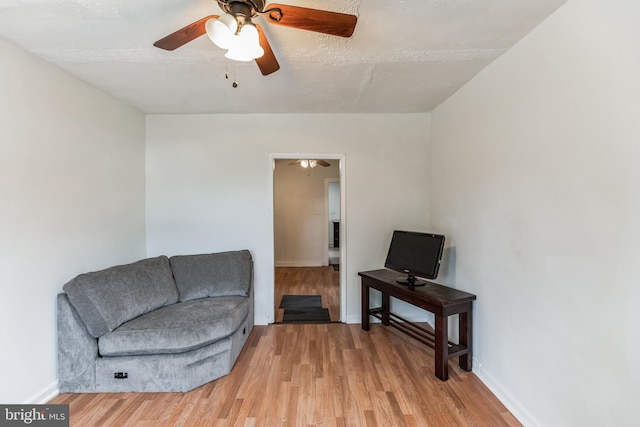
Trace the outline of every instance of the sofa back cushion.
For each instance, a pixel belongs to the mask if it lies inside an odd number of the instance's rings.
[[[71,302],[92,335],[97,338],[108,332],[112,331],[125,322],[161,307],[178,302],[178,292],[172,274],[168,258],[164,256],[146,259],[131,264],[116,266],[100,271],[81,274],[63,286]]]
[[[181,302],[200,298],[220,296],[249,296],[252,282],[252,258],[249,250],[240,250],[210,254],[175,256],[170,258],[171,267],[180,296]]]

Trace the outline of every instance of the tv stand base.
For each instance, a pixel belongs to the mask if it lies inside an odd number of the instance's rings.
[[[410,282],[405,279],[398,279],[397,278],[396,283],[406,286],[410,288],[414,287],[418,287],[425,286],[426,282],[421,281],[417,280],[413,282]]]

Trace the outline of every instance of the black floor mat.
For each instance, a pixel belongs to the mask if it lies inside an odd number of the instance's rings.
[[[322,308],[322,304],[321,295],[283,295],[279,308],[288,309],[294,309],[296,310],[314,308]]]
[[[283,323],[294,323],[298,322],[311,323],[325,323],[331,321],[328,309],[324,308],[311,308],[302,310],[292,309],[285,309],[283,317]]]
[[[279,308],[284,308],[283,323],[322,323],[331,321],[328,309],[322,307],[322,299],[321,295],[283,295]]]

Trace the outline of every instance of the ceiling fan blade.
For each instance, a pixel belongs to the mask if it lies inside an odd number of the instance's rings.
[[[206,33],[206,22],[210,19],[219,17],[216,15],[212,15],[201,19],[193,23],[188,25],[181,29],[155,42],[153,46],[166,50],[172,51],[197,38]]]
[[[315,9],[279,4],[271,4],[265,9],[280,9],[281,14],[276,11],[272,11],[264,15],[267,21],[275,25],[279,25],[311,31],[343,37],[349,37],[353,34],[357,21],[357,17],[353,15]]]
[[[260,25],[256,25],[259,35],[259,45],[263,48],[264,52],[263,56],[255,59],[256,62],[262,74],[266,76],[280,69],[279,64],[262,29]]]
[[[323,160],[317,160],[317,164],[323,166],[323,167],[327,167],[331,164]]]
[[[293,165],[298,164],[302,161],[300,160],[296,160],[296,161],[289,163],[289,165]]]

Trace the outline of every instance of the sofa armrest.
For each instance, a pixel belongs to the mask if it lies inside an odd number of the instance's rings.
[[[58,387],[61,393],[70,392],[92,392],[95,388],[95,361],[98,356],[98,341],[90,335],[77,312],[72,306],[66,294],[62,293],[57,295],[57,319],[58,341],[58,377],[59,383]]]

